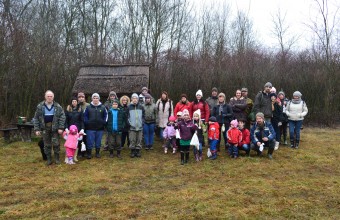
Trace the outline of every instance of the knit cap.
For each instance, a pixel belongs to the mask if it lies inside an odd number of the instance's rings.
[[[100,99],[100,95],[97,93],[93,93],[91,98],[93,99],[94,97],[98,97],[99,101]]]
[[[284,97],[285,95],[284,91],[279,91],[278,95],[282,94]]]
[[[256,115],[256,117],[262,117],[260,118],[264,119],[264,114],[262,112],[258,112]]]
[[[197,114],[200,119],[201,117],[201,113],[200,109],[197,109],[193,114],[193,115]]]
[[[182,113],[182,116],[187,115],[189,115],[189,111],[186,109],[184,109]]]
[[[203,97],[203,94],[201,90],[199,90],[196,92],[196,96],[199,95]]]
[[[274,87],[272,87],[270,91],[272,93],[276,93],[276,88]]]
[[[234,121],[233,119],[230,123],[233,127],[237,127],[238,126],[238,122],[236,118]]]
[[[212,90],[212,92],[218,92],[218,89],[215,87],[213,87]]]
[[[216,117],[212,116],[209,118],[209,122],[216,122],[217,121]]]
[[[272,83],[268,82],[263,86],[266,87],[272,87]]]
[[[135,93],[133,93],[131,97],[131,100],[133,98],[137,98],[138,100],[138,95]]]
[[[174,116],[170,116],[169,119],[169,121],[173,121],[172,122],[176,121],[176,118]]]
[[[222,93],[219,93],[218,97],[224,97],[225,99],[225,94],[221,92]]]
[[[178,111],[176,115],[178,116],[182,116],[182,112],[180,111]]]
[[[293,94],[293,96],[296,96],[301,97],[302,96],[301,92],[297,91],[296,90]]]

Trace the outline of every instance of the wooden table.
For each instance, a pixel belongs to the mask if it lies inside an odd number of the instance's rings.
[[[31,142],[31,138],[32,130],[34,127],[33,123],[27,122],[26,123],[18,124],[17,125],[18,128],[20,133],[21,138],[23,142]]]

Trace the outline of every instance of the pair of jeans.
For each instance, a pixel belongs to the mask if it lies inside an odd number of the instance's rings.
[[[211,153],[213,154],[217,152],[217,144],[220,142],[217,140],[208,139],[208,141]]]
[[[144,123],[143,128],[143,133],[145,144],[146,146],[153,145],[154,141],[154,137],[155,123],[149,123],[151,124]]]
[[[102,130],[88,130],[86,131],[87,141],[87,149],[91,150],[94,146],[96,149],[100,149],[101,145],[102,138],[104,131]]]
[[[279,121],[273,118],[272,117],[271,123],[276,134],[275,138],[277,142],[278,141],[279,143],[280,139],[280,135],[281,137],[280,130],[280,129],[278,125]]]
[[[295,121],[289,120],[289,126],[290,140],[292,141],[296,140],[299,141],[300,139],[300,132],[303,120]],[[295,140],[294,137],[294,133],[295,135]]]
[[[164,140],[163,133],[163,132],[165,128],[163,128],[159,127],[159,134],[160,140]]]
[[[194,155],[197,154],[198,151],[200,156],[201,155],[203,150],[203,148],[202,143],[199,143],[199,150],[197,150],[196,146],[193,147],[193,151]]]
[[[229,144],[228,142],[228,152],[229,156],[239,157],[238,156],[238,148],[237,144]]]
[[[243,144],[240,148],[240,150],[242,150],[248,153],[250,152],[250,144]]]

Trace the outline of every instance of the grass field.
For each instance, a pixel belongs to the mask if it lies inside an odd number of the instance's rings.
[[[149,152],[143,151],[142,158],[129,158],[126,146],[123,151],[123,160],[108,158],[108,152],[101,152],[102,159],[81,160],[75,165],[54,165],[46,167],[41,157],[37,143],[15,142],[5,146],[1,141],[0,156],[1,186],[0,199],[0,219],[340,219],[340,166],[339,160],[340,134],[339,130],[305,128],[302,132],[302,141],[298,151],[282,146],[273,154],[274,160],[256,156],[254,151],[249,158],[243,156],[238,160],[227,158],[223,152],[216,161],[205,160],[196,164],[191,153],[190,163],[181,167],[178,155],[164,155],[159,143],[155,145],[155,150]]]

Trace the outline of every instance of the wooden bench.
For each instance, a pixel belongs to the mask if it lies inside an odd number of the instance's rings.
[[[6,128],[0,129],[0,132],[1,130],[4,134],[4,138],[5,142],[9,143],[10,141],[10,137],[11,137],[10,133],[13,131],[17,131],[18,130],[17,126],[16,128]]]

